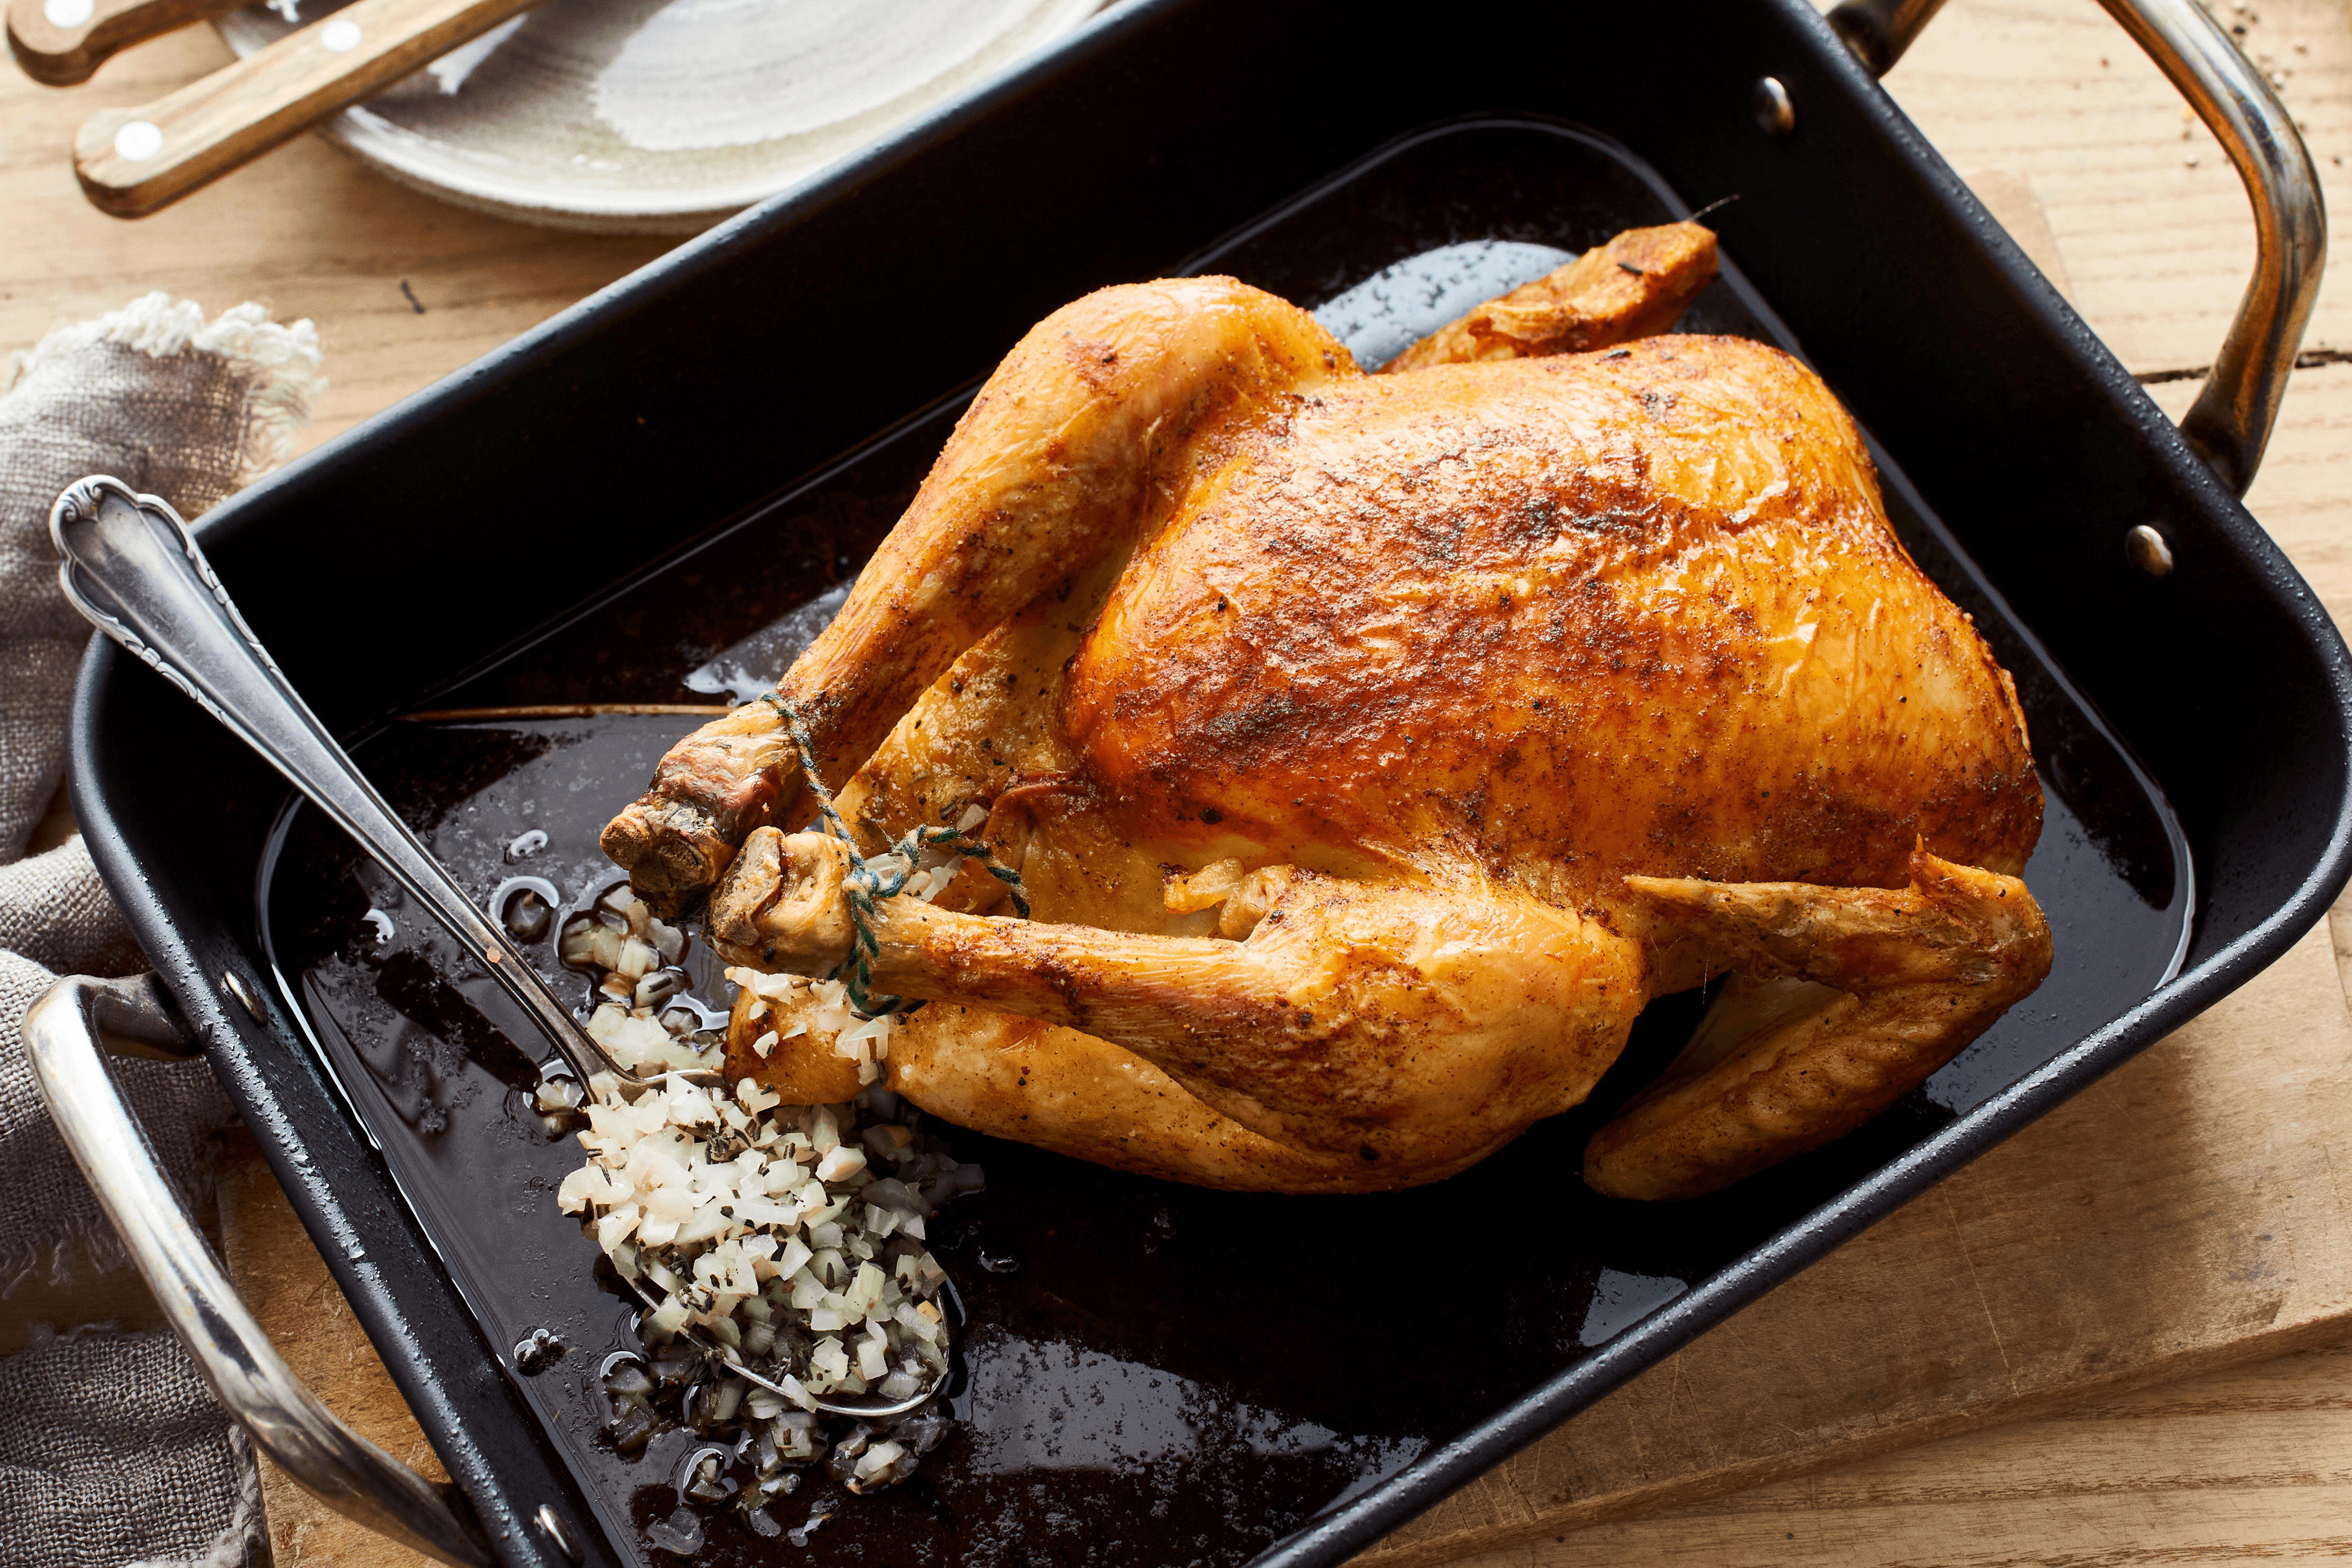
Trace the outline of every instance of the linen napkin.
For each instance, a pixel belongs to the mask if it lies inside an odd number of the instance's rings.
[[[23,1015],[59,973],[130,974],[146,966],[78,837],[27,859],[26,845],[61,780],[70,688],[90,631],[62,597],[47,516],[59,491],[85,476],[106,472],[194,517],[281,461],[322,387],[317,334],[310,321],[274,324],[259,305],[239,305],[208,322],[199,307],[156,292],[100,319],[58,329],[0,375],[0,1295],[37,1275],[61,1284],[77,1270],[127,1267],[126,1255],[46,1114],[22,1041]],[[268,1559],[257,1479],[246,1436],[221,1411],[168,1330],[124,1333],[101,1326],[44,1335],[0,1365],[0,1563],[98,1568],[236,1565]],[[210,1134],[235,1118],[205,1063],[117,1060],[113,1067],[172,1183],[193,1211],[210,1197]]]

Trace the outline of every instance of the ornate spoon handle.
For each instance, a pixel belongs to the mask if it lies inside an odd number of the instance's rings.
[[[255,750],[351,836],[480,961],[527,1011],[582,1079],[600,1070],[635,1080],[594,1042],[495,921],[479,909],[378,795],[289,683],[234,607],[186,525],[166,502],[98,476],[69,486],[52,508],[51,535],[62,557],[60,578],[68,598],[96,627],[180,688]]]

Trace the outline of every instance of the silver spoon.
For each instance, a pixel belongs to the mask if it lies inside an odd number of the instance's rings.
[[[677,1078],[704,1085],[727,1082],[715,1068],[642,1073],[619,1065],[586,1031],[495,920],[479,910],[415,836],[402,823],[305,704],[235,608],[184,522],[168,503],[107,476],[92,476],[69,486],[52,508],[49,531],[61,557],[60,579],[67,599],[101,632],[176,685],[252,748],[358,843],[484,966],[527,1012],[583,1085],[598,1071],[634,1084],[657,1088]],[[872,1419],[905,1414],[931,1398],[939,1380],[910,1399],[887,1400],[873,1396],[816,1396],[822,1412]],[[683,1336],[762,1389],[792,1397],[705,1330],[688,1327]],[[630,1286],[649,1307],[659,1304],[640,1282]]]

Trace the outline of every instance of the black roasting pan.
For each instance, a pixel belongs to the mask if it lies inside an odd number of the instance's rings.
[[[808,187],[723,225],[234,497],[198,528],[221,579],[297,686],[462,877],[490,884],[499,780],[574,758],[558,851],[578,856],[681,721],[437,727],[390,722],[404,712],[492,704],[696,701],[682,676],[856,569],[972,387],[1030,322],[1099,285],[1205,267],[1393,328],[1452,276],[1736,197],[1711,215],[1728,264],[1694,324],[1773,338],[1807,357],[1871,433],[1906,541],[1992,638],[2024,691],[2053,815],[2030,879],[2050,907],[2060,956],[2051,985],[1906,1104],[1847,1142],[1701,1204],[1626,1213],[1573,1179],[1574,1127],[1543,1129],[1456,1183],[1391,1199],[1244,1200],[1169,1188],[992,1145],[980,1223],[1027,1249],[1023,1274],[946,1258],[971,1312],[964,1430],[911,1486],[772,1552],[807,1561],[1335,1563],[1731,1312],[2242,985],[2309,927],[2347,878],[2352,668],[2317,600],[2225,486],[2031,266],[1804,0],[1415,7],[1158,0],[1116,6],[1060,47]],[[337,1050],[291,909],[353,911],[354,870],[267,769],[165,681],[101,640],[85,663],[74,706],[73,801],[100,869],[503,1563],[562,1563],[550,1516],[588,1562],[646,1561],[645,1523],[671,1505],[663,1477],[616,1471],[576,1407],[593,1354],[528,1379],[509,1350],[534,1311],[598,1336],[545,1188],[435,1186],[430,1155]],[[1457,1297],[1405,1312],[1370,1259],[1381,1236],[1460,1226]],[[485,1267],[468,1204],[544,1247]],[[1690,1016],[1665,1007],[1633,1051],[1651,1062]],[[2168,575],[2126,548],[2144,525],[2169,549]],[[1414,1355],[1457,1368],[1440,1381],[1398,1370]],[[713,1552],[761,1562],[748,1536]]]

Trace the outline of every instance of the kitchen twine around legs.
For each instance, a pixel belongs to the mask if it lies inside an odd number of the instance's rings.
[[[801,716],[782,695],[770,691],[760,697],[782,717],[795,746],[803,777],[818,801],[824,831],[843,844],[852,862],[844,885],[855,934],[849,956],[833,973],[844,980],[854,1014],[864,1019],[893,1012],[910,1014],[925,1004],[893,995],[870,996],[871,963],[879,954],[874,928],[876,900],[899,894],[925,849],[940,848],[978,861],[988,873],[1005,884],[1019,918],[1028,919],[1031,913],[1021,873],[1001,862],[984,841],[954,828],[918,825],[876,860],[898,859],[899,863],[887,871],[877,871],[845,825],[819,771],[812,741]]]

